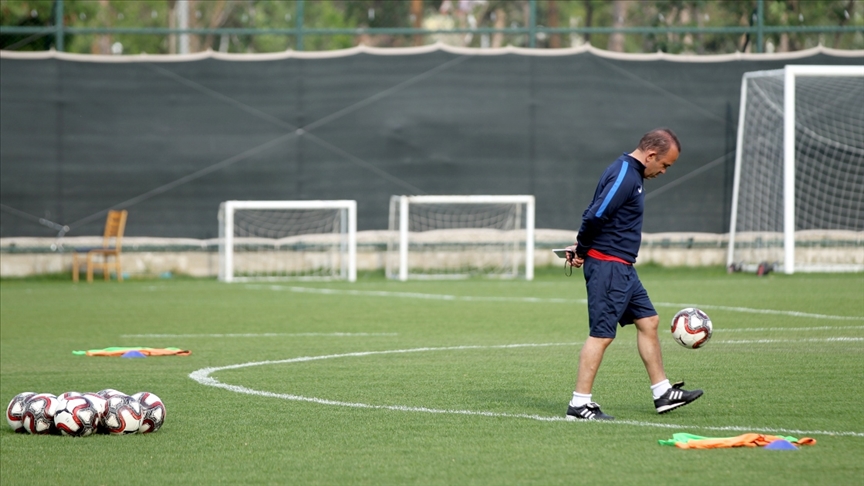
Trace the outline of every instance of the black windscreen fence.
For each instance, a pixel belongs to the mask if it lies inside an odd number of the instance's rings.
[[[665,175],[647,183],[645,232],[686,231],[721,233],[728,232],[741,78],[748,71],[782,68],[785,64],[861,64],[861,57],[837,57],[821,53],[791,60],[771,58],[705,62],[615,59],[589,52],[562,56],[512,54],[470,55],[439,51],[412,54],[385,55],[362,53],[330,58],[289,58],[270,60],[132,60],[101,62],[61,59],[0,58],[0,237],[57,235],[45,221],[70,226],[69,236],[100,234],[108,208],[128,208],[127,236],[216,238],[218,205],[225,200],[355,199],[358,203],[358,230],[387,228],[389,196],[407,194],[534,194],[537,199],[536,227],[576,230],[602,170],[623,152],[633,150],[643,132],[662,125],[676,131],[684,147],[679,162]]]

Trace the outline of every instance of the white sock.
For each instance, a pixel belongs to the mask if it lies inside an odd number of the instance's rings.
[[[591,394],[581,394],[574,391],[573,393],[573,397],[570,402],[569,405],[573,407],[579,407],[584,406],[591,402],[592,396]]]
[[[670,389],[672,389],[668,379],[664,380],[651,386],[652,393],[654,399],[658,399]]]

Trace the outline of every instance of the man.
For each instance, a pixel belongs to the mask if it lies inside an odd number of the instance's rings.
[[[583,267],[587,290],[590,333],[580,353],[575,391],[567,411],[567,420],[611,420],[592,399],[591,389],[605,351],[616,335],[616,325],[635,324],[637,332],[637,347],[649,377],[656,411],[662,414],[689,403],[701,396],[703,390],[682,390],[683,382],[670,385],[664,371],[658,333],[659,318],[633,266],[640,246],[644,204],[643,181],[663,174],[678,158],[681,148],[678,137],[668,128],[659,128],[646,133],[633,153],[624,154],[608,167],[600,179],[592,201],[584,213],[576,244],[567,248],[567,262],[574,267]]]

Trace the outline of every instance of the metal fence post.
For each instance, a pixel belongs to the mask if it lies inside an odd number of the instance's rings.
[[[764,52],[764,0],[757,0],[757,29],[756,52],[760,53]]]
[[[55,49],[60,52],[64,51],[64,5],[63,0],[55,0],[54,8],[55,19],[54,17],[55,29]]]
[[[295,50],[301,51],[304,50],[303,35],[304,11],[304,6],[305,0],[296,0],[295,24],[296,26],[295,46]]]
[[[537,21],[536,23],[537,5],[537,0],[529,0],[529,47],[534,48],[536,47]]]

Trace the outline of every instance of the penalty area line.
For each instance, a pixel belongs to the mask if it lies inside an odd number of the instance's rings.
[[[333,332],[329,333],[313,332],[307,332],[303,333],[237,333],[215,334],[124,334],[119,336],[122,338],[231,338],[246,337],[250,338],[271,337],[366,337],[389,336],[398,336],[398,333],[367,333]]]
[[[798,339],[763,339],[741,340],[729,340],[717,341],[718,344],[762,344],[785,343],[813,343],[836,342],[864,342],[864,337],[834,337],[830,338],[820,338]]]
[[[432,300],[474,302],[505,302],[587,304],[587,299],[542,298],[532,297],[463,296],[447,294],[436,294],[409,292],[378,291],[343,289],[318,288],[278,285],[261,285],[249,284],[246,288],[256,290],[263,289],[267,290],[328,295],[342,295],[406,298]],[[864,321],[864,316],[843,316],[770,309],[762,309],[732,306],[724,306],[705,304],[654,302],[655,306],[676,308],[697,307],[704,310],[717,310],[735,312],[810,318],[814,319]]]
[[[816,327],[797,327],[759,328],[746,328],[730,329],[726,328],[714,329],[714,332],[720,332],[724,333],[729,332],[776,332],[815,331],[858,330],[864,329],[864,326],[820,326]]]
[[[578,345],[582,343],[535,343],[531,344],[490,345],[473,345],[442,347],[431,347],[377,351],[358,352],[317,356],[309,356],[280,360],[252,362],[216,367],[203,368],[189,373],[188,377],[201,385],[224,389],[232,392],[256,396],[350,408],[436,414],[444,414],[498,418],[526,419],[544,422],[562,422],[573,423],[562,416],[551,416],[471,410],[443,409],[402,405],[385,405],[350,402],[298,395],[256,390],[242,386],[223,383],[212,376],[215,372],[258,366],[296,363],[330,359],[390,354],[403,354],[419,352],[542,347]],[[835,431],[739,426],[704,426],[624,420],[612,421],[580,421],[598,426],[617,425],[658,428],[740,432],[752,432],[757,431],[774,434],[817,435],[864,437],[864,432],[848,431]]]
[[[387,337],[398,336],[400,333],[334,332],[327,333],[319,332],[302,332],[300,333],[206,333],[196,334],[192,333],[186,334],[155,333],[147,334],[121,334],[119,338],[245,338],[290,337]],[[714,333],[741,332],[796,331],[860,330],[864,328],[864,326],[823,326],[819,327],[797,328],[763,328],[715,329]],[[864,338],[848,337],[836,337],[834,338],[819,338],[799,340],[772,339],[715,341],[721,343],[743,344],[748,343],[768,343],[817,342],[847,341],[851,342],[864,341]]]

